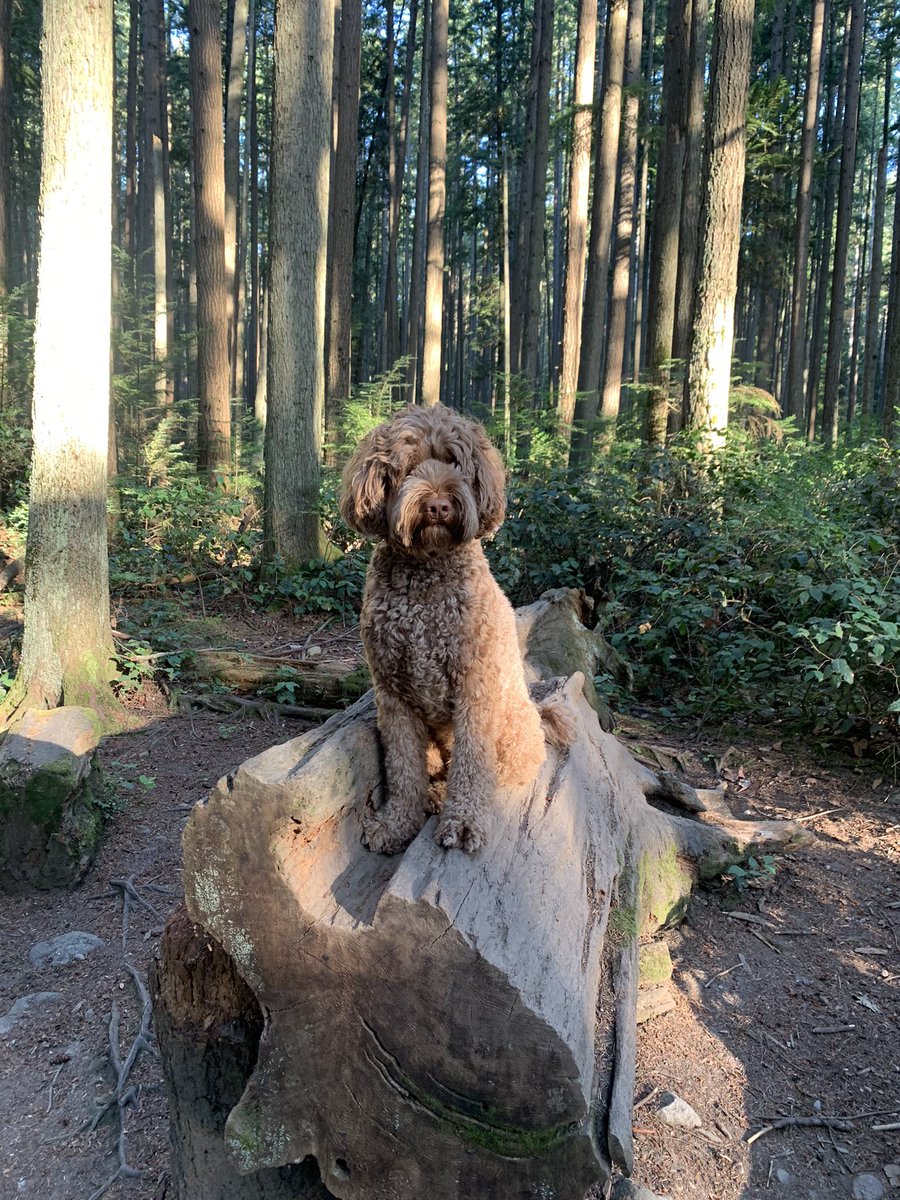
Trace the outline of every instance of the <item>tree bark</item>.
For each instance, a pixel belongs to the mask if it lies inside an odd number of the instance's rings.
[[[850,0],[849,66],[846,85],[846,102],[843,119],[840,176],[829,321],[823,413],[823,434],[826,445],[832,447],[837,442],[840,414],[839,397],[844,325],[846,280],[856,162],[856,153],[862,60],[864,13],[864,0]]]
[[[571,427],[574,417],[582,342],[582,317],[584,306],[584,287],[587,252],[587,233],[595,63],[597,32],[597,0],[579,0],[579,11],[574,86],[567,224],[566,260],[562,350],[559,390],[559,415],[563,426]]]
[[[647,219],[647,206],[649,190],[649,166],[650,140],[645,133],[639,141],[640,178],[635,194],[637,235],[634,266],[633,339],[632,383],[639,384],[645,351],[645,294],[647,286],[647,264],[646,245],[648,224]],[[657,0],[651,0],[648,20],[647,39],[647,77],[652,79],[654,56]],[[644,105],[647,110],[649,106],[645,98]]]
[[[662,125],[664,138],[660,147],[654,196],[650,251],[648,309],[648,357],[649,383],[644,434],[647,445],[657,449],[665,444],[668,421],[671,359],[673,350],[679,235],[687,117],[691,0],[671,0],[668,11],[663,76]]]
[[[622,93],[626,35],[628,23],[628,0],[608,0],[598,133],[594,169],[594,187],[587,272],[587,287],[580,333],[582,342],[578,380],[579,395],[574,407],[575,430],[569,456],[571,466],[586,465],[592,434],[591,426],[597,415],[603,348],[606,341],[606,316],[611,233],[615,200],[622,108]]]
[[[259,255],[259,137],[258,124],[256,7],[255,0],[250,0],[248,28],[248,72],[246,125],[248,144],[248,164],[249,186],[248,206],[249,228],[249,278],[246,388],[249,409],[255,412],[255,401],[257,389],[260,335],[260,306],[259,302],[260,284]]]
[[[418,403],[421,399],[421,353],[424,319],[425,263],[427,239],[427,213],[430,118],[430,103],[431,20],[432,0],[423,0],[423,30],[419,94],[417,167],[416,172],[415,211],[412,235],[412,251],[410,271],[410,298],[407,316],[406,353],[410,359],[407,380],[409,402]]]
[[[820,216],[821,244],[812,322],[807,388],[806,429],[808,442],[814,441],[817,427],[819,387],[821,379],[822,358],[835,206],[841,158],[833,152],[842,139],[842,124],[845,101],[848,66],[850,14],[848,10],[843,39],[842,59],[843,63],[836,92],[836,103],[834,109],[830,103],[828,107],[830,115],[827,138],[829,157]]]
[[[546,189],[549,144],[550,84],[555,6],[554,0],[541,0],[541,14],[538,53],[537,90],[535,101],[535,123],[533,169],[528,207],[529,221],[525,270],[521,371],[529,388],[531,402],[535,405],[541,386],[539,371],[539,356],[541,321],[541,275],[545,257]],[[521,440],[524,449],[526,438]]]
[[[230,465],[231,424],[228,355],[228,301],[225,270],[225,207],[221,41],[218,0],[190,0],[189,9],[193,152],[194,162],[195,236],[197,271],[197,321],[199,408],[198,443],[198,466],[201,471],[227,472]]]
[[[633,220],[640,97],[639,93],[643,8],[643,0],[630,0],[629,8],[625,76],[626,95],[619,166],[618,200],[607,342],[601,390],[600,431],[601,446],[606,450],[614,439],[620,404],[633,244]],[[586,468],[590,461],[590,440],[582,457],[574,461],[579,467]],[[575,436],[590,439],[590,431],[579,432]]]
[[[163,164],[163,117],[161,80],[164,70],[164,60],[160,44],[161,0],[141,0],[141,38],[143,54],[143,76],[141,162],[141,187],[146,194],[141,202],[145,223],[147,261],[141,266],[153,280],[153,354],[156,365],[156,394],[162,409],[167,406],[168,314],[167,298],[166,219],[167,202]]]
[[[294,565],[320,557],[326,548],[318,510],[320,469],[324,430],[325,292],[332,120],[332,85],[334,20],[332,6],[314,4],[298,8],[286,4],[277,14],[275,32],[275,99],[272,149],[273,179],[270,222],[268,384],[265,450],[266,467],[265,552]]]
[[[133,288],[135,281],[135,273],[137,198],[137,87],[138,65],[138,33],[140,17],[139,0],[130,0],[129,43],[127,67],[125,149],[125,197],[123,235],[123,248],[129,257],[130,281]]]
[[[12,0],[0,0],[0,302],[2,309],[0,316],[0,404],[6,401],[8,387],[9,347],[8,314],[5,301],[10,288],[11,206],[11,149],[10,126],[12,94],[10,64]]]
[[[810,49],[800,153],[800,173],[797,187],[793,275],[789,339],[789,355],[781,406],[785,416],[802,415],[804,410],[803,389],[806,309],[807,305],[809,246],[812,200],[813,165],[816,140],[816,127],[819,105],[825,0],[813,0],[811,19]]]
[[[512,344],[511,369],[515,374],[522,370],[524,322],[527,304],[526,295],[531,225],[531,206],[533,198],[539,85],[542,47],[542,26],[544,14],[544,0],[534,0],[533,8],[530,67],[524,100],[526,119],[524,134],[524,152],[518,176],[518,201],[516,219],[515,253],[511,265],[513,273],[513,300],[511,312],[511,332]]]
[[[710,90],[710,112],[704,161],[706,177],[688,387],[688,421],[690,427],[701,431],[702,443],[711,450],[720,446],[727,426],[743,189],[745,165],[746,115],[755,0],[719,0],[715,13]]]
[[[43,148],[40,195],[41,252],[35,339],[33,411],[33,456],[30,486],[24,636],[19,673],[3,707],[7,719],[17,707],[52,708],[61,703],[92,708],[104,719],[118,712],[110,687],[114,655],[110,629],[106,516],[110,370],[111,266],[112,0],[99,0],[90,6],[56,4],[45,10],[42,40]]]
[[[245,54],[247,42],[248,0],[230,0],[230,41],[228,47],[228,71],[225,102],[224,167],[225,191],[225,227],[224,244],[225,282],[228,310],[228,337],[230,372],[229,395],[237,394],[238,357],[244,352],[237,339],[238,316],[237,301],[239,276],[238,271],[238,217],[241,174],[240,167],[240,128]]]
[[[702,176],[704,117],[704,97],[708,15],[708,0],[692,0],[689,46],[690,56],[682,198],[679,230],[673,356],[686,364],[689,359],[703,186]]]
[[[883,279],[883,252],[887,167],[889,153],[892,63],[891,56],[887,53],[885,62],[884,109],[882,141],[877,156],[872,234],[872,248],[866,308],[862,378],[860,390],[860,420],[865,422],[873,412],[876,379],[880,354],[879,320]]]
[[[448,83],[447,73],[449,0],[432,0],[429,166],[425,301],[422,366],[422,402],[427,405],[437,404],[441,398],[444,268],[444,227],[446,192],[447,101]]]
[[[900,203],[895,203],[892,243],[888,307],[886,322],[882,416],[882,435],[888,443],[892,443],[896,432],[897,410],[900,405]]]
[[[337,136],[330,193],[330,251],[328,265],[328,296],[326,322],[326,441],[335,445],[343,406],[350,394],[351,360],[351,320],[356,186],[356,174],[361,42],[361,5],[359,0],[342,0],[338,55],[338,95]]]
[[[312,1160],[243,1176],[226,1151],[223,1135],[227,1116],[238,1102],[255,1066],[264,1024],[260,1006],[235,965],[218,944],[179,907],[168,923],[148,976],[154,1009],[154,1025],[162,1057],[170,1104],[171,1176],[177,1200],[328,1200],[329,1194],[318,1179],[318,1172]]]

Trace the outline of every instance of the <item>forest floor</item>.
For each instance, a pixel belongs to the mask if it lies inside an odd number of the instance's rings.
[[[683,926],[666,934],[675,964],[676,1008],[640,1028],[637,1102],[651,1098],[635,1112],[636,1181],[675,1200],[729,1200],[785,1196],[815,1200],[900,1194],[900,791],[868,762],[823,766],[813,750],[772,732],[681,727],[643,712],[622,722],[620,735],[637,748],[677,761],[691,782],[707,786],[724,776],[735,815],[800,818],[817,833],[811,848],[777,859],[774,876],[696,893]],[[138,727],[103,744],[102,759],[121,801],[86,880],[72,892],[3,898],[0,940],[0,1200],[90,1200],[117,1171],[115,1108],[91,1131],[84,1126],[112,1087],[108,1033],[114,1003],[120,1012],[119,1047],[123,1057],[138,1030],[142,1005],[127,964],[145,973],[167,915],[180,897],[181,832],[191,806],[224,774],[248,757],[303,730],[305,723],[251,715],[171,713],[155,687],[143,686],[127,700]],[[127,1161],[142,1177],[120,1179],[104,1194],[115,1200],[169,1200],[166,1095],[158,1058],[144,1051],[131,1074],[137,1098],[125,1111]],[[318,623],[232,610],[221,615],[218,631],[259,651],[302,641]],[[33,966],[28,952],[36,943],[70,931],[87,931],[104,944],[68,966]],[[703,1119],[700,1130],[673,1130],[654,1115],[660,1092],[682,1095]],[[778,1118],[843,1117],[847,1128],[795,1125],[748,1140]],[[138,895],[123,922],[123,891],[112,880],[131,880]],[[21,1014],[16,1000],[48,993]],[[349,631],[338,628],[332,634],[346,650]],[[328,632],[316,636],[329,654]]]

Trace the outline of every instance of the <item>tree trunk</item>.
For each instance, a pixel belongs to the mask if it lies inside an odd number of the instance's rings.
[[[755,0],[719,0],[715,13],[707,142],[704,160],[706,177],[688,387],[688,426],[701,431],[703,445],[712,450],[721,445],[728,419],[735,304],[745,163],[746,115]]]
[[[679,232],[675,317],[673,340],[673,357],[686,364],[689,358],[703,185],[702,176],[704,117],[704,95],[708,16],[708,0],[691,0],[690,57],[682,199]]]
[[[156,394],[161,407],[165,408],[168,395],[167,383],[168,333],[166,240],[166,199],[163,163],[163,115],[160,81],[163,75],[164,65],[160,42],[160,14],[161,0],[141,0],[141,35],[143,54],[143,95],[142,100],[141,187],[147,191],[142,206],[146,223],[146,251],[149,261],[141,265],[153,279],[153,354],[156,365]]]
[[[225,208],[221,40],[218,0],[190,0],[189,6],[192,119],[196,224],[198,381],[199,387],[198,463],[200,471],[227,472],[230,466],[231,429],[228,354],[228,297],[226,284],[224,246]]]
[[[425,303],[422,366],[422,402],[427,405],[437,404],[441,398],[444,267],[444,228],[446,189],[447,102],[448,80],[447,73],[449,0],[432,0],[428,217],[427,232]]]
[[[166,1057],[177,1158],[184,1113],[193,1121],[204,1068],[200,1052],[233,1035],[226,1017],[247,1021],[254,1007],[228,970],[232,960],[264,1017],[250,1080],[224,1123],[224,1146],[246,1178],[315,1156],[327,1192],[344,1200],[580,1198],[612,1165],[630,1172],[636,990],[613,972],[622,951],[633,961],[638,942],[680,917],[697,874],[714,875],[756,848],[796,847],[810,837],[800,825],[741,822],[704,811],[707,803],[721,804],[721,792],[697,792],[670,776],[653,774],[599,727],[578,675],[536,687],[567,707],[579,735],[564,756],[554,751],[532,790],[496,793],[488,848],[476,857],[437,848],[431,819],[402,857],[375,855],[360,845],[360,817],[382,788],[380,750],[371,695],[321,728],[246,762],[195,809],[185,833],[185,888],[188,913],[203,929],[198,937],[177,917],[164,941],[154,989],[165,1007],[161,1046]],[[205,998],[209,968],[229,985],[181,1021],[172,1056],[165,1013],[172,996]],[[526,650],[538,626],[567,609],[540,602],[541,614],[524,613]],[[615,988],[618,1005],[616,1065],[596,1050],[612,1044],[613,1005],[597,1001]],[[668,816],[646,803],[651,796],[702,816]],[[222,1196],[196,1179],[190,1200]]]
[[[883,275],[883,252],[887,166],[890,136],[890,116],[892,61],[889,53],[885,60],[884,109],[882,141],[878,152],[876,170],[871,260],[866,308],[862,378],[860,393],[860,421],[866,421],[874,410],[875,386],[880,354],[879,321]]]
[[[639,93],[643,8],[643,0],[630,0],[629,9],[625,77],[626,96],[619,167],[619,187],[607,345],[601,391],[601,445],[607,449],[614,439],[619,412],[625,349],[625,335],[631,275],[636,162],[640,98]],[[585,469],[591,460],[589,444],[579,465]]]
[[[526,295],[531,229],[531,206],[533,198],[539,85],[542,47],[542,25],[545,7],[544,0],[534,0],[533,9],[530,67],[524,100],[526,115],[524,135],[524,153],[519,171],[515,250],[511,266],[513,273],[513,301],[511,313],[512,370],[515,374],[522,370],[524,322],[527,303]]]
[[[541,324],[541,277],[545,256],[546,189],[549,140],[550,92],[555,0],[541,0],[540,36],[539,40],[533,166],[530,197],[528,206],[529,220],[523,301],[522,355],[520,369],[525,378],[533,405],[541,388],[539,369],[539,355]],[[527,442],[526,437],[522,442],[523,448]]]
[[[10,60],[12,0],[0,0],[0,305],[3,309],[0,313],[0,404],[6,400],[8,385],[9,350],[8,343],[8,314],[6,308],[6,299],[10,285],[11,178],[11,141],[10,137],[11,91]]]
[[[647,206],[649,190],[649,163],[650,141],[645,132],[639,143],[640,177],[635,198],[636,207],[637,241],[634,259],[633,342],[632,383],[639,384],[643,364],[645,340],[644,333],[646,304],[645,295],[647,280],[647,269],[646,240],[648,227],[647,218]],[[647,33],[647,78],[652,80],[655,40],[657,0],[651,0]],[[644,106],[649,112],[650,106],[645,98]]]
[[[843,134],[829,322],[823,413],[823,432],[826,445],[834,447],[838,436],[840,410],[839,397],[846,297],[846,280],[856,162],[856,152],[863,42],[864,0],[850,0],[849,66],[846,85],[846,100],[842,130]]]
[[[690,62],[690,38],[691,0],[670,0],[667,22],[663,78],[662,118],[663,140],[660,147],[654,196],[650,253],[648,309],[648,359],[649,381],[644,436],[649,447],[659,448],[665,444],[668,421],[671,359],[673,347],[681,203],[683,184],[688,95],[688,66]]]
[[[342,0],[338,55],[338,92],[337,137],[330,194],[330,252],[328,264],[328,297],[326,323],[326,439],[329,444],[335,445],[343,407],[350,394],[351,358],[351,316],[353,273],[358,113],[359,102],[361,38],[361,6],[359,0]]]
[[[813,0],[811,20],[810,49],[800,153],[800,173],[797,187],[793,275],[789,339],[789,354],[785,385],[782,395],[782,410],[785,416],[803,414],[803,389],[806,309],[807,305],[809,246],[812,200],[813,161],[816,144],[816,127],[819,104],[823,34],[824,30],[825,0]]]
[[[431,30],[432,0],[423,0],[423,31],[419,94],[418,135],[414,221],[412,235],[412,253],[410,271],[410,297],[407,322],[406,353],[410,359],[407,379],[409,400],[413,403],[421,402],[421,352],[424,322],[425,261],[427,240],[428,166],[429,150],[430,114],[429,96],[430,92]]]
[[[579,12],[575,71],[567,223],[567,248],[561,367],[559,389],[559,416],[564,426],[571,427],[574,417],[582,341],[582,322],[587,244],[587,230],[592,128],[592,104],[594,85],[597,30],[597,0],[579,0]]]
[[[575,430],[570,449],[570,466],[587,465],[592,437],[592,424],[597,416],[603,348],[607,337],[606,320],[610,242],[615,201],[622,107],[622,92],[626,35],[628,23],[628,0],[608,0],[599,123],[594,168],[594,186],[587,274],[587,287],[580,333],[582,344],[578,381],[579,395],[574,407]]]
[[[137,173],[137,90],[138,60],[138,32],[140,17],[139,0],[130,0],[129,43],[127,66],[125,147],[125,200],[122,246],[129,259],[130,283],[133,288],[135,281]]]
[[[821,244],[812,325],[807,385],[807,439],[811,442],[815,440],[818,412],[818,398],[821,373],[829,274],[834,218],[834,212],[840,165],[839,156],[833,152],[842,139],[842,125],[848,68],[850,14],[848,10],[844,33],[842,55],[843,67],[840,73],[835,107],[828,106],[830,115],[827,140],[829,155],[820,220]]]
[[[240,129],[244,66],[247,38],[248,6],[249,0],[230,0],[229,11],[230,42],[227,47],[229,65],[225,98],[224,164],[225,194],[224,258],[225,264],[225,281],[228,309],[228,337],[230,372],[230,395],[236,395],[237,361],[243,350],[238,344],[237,333],[238,248],[238,219],[240,180]]]
[[[39,288],[35,332],[32,471],[30,485],[24,636],[19,673],[4,705],[7,718],[17,707],[52,708],[61,703],[94,708],[103,719],[118,711],[108,684],[114,675],[109,609],[106,507],[110,376],[111,260],[112,0],[99,0],[91,6],[55,5],[45,11],[42,41],[43,148],[40,199],[41,244]]]
[[[882,433],[887,443],[892,443],[896,432],[897,410],[900,406],[900,203],[895,202],[890,273],[888,308],[886,322],[882,419]]]
[[[318,510],[320,469],[324,430],[324,391],[325,278],[329,202],[334,16],[332,6],[315,4],[301,7],[284,6],[277,15],[275,33],[275,101],[272,143],[273,184],[270,211],[268,386],[265,451],[266,465],[265,543],[267,556],[279,555],[292,566],[322,556],[325,546]]]
[[[246,127],[249,147],[248,160],[249,188],[248,206],[249,212],[249,306],[246,382],[248,406],[254,413],[258,378],[260,333],[259,213],[259,134],[258,129],[256,7],[255,0],[251,0],[248,27],[248,73]]]

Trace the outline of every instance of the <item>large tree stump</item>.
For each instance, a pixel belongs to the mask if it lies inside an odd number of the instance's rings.
[[[0,892],[71,886],[83,877],[93,858],[103,826],[101,803],[106,788],[94,758],[102,730],[96,714],[90,709],[68,706],[47,710],[28,710],[4,735],[0,744]]]
[[[628,1170],[635,991],[630,970],[627,1002],[597,1004],[601,991],[611,992],[623,950],[680,915],[694,881],[755,850],[795,844],[807,836],[802,827],[730,822],[721,817],[669,815],[646,802],[655,795],[668,805],[704,807],[689,790],[637,763],[599,724],[578,674],[550,685],[571,710],[579,738],[564,756],[553,752],[531,790],[497,794],[487,848],[472,857],[435,846],[433,818],[403,855],[388,859],[361,846],[361,807],[379,800],[382,784],[380,753],[371,696],[320,728],[247,761],[194,810],[185,832],[185,889],[189,914],[221,944],[259,1004],[264,1022],[252,1075],[224,1125],[224,1143],[241,1173],[264,1172],[314,1156],[328,1191],[341,1200],[533,1200],[577,1200],[615,1164]],[[171,989],[165,971],[160,972],[158,1005]],[[201,1187],[180,1195],[213,1200]],[[171,1096],[174,1113],[183,1102],[176,1084]]]

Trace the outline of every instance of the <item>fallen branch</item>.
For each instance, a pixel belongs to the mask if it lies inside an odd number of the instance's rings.
[[[262,717],[288,717],[307,720],[319,723],[334,715],[336,709],[288,704],[262,699],[254,699],[221,693],[206,695],[199,694],[179,693],[177,697],[178,706],[190,711],[191,705],[222,714],[230,715],[242,710],[258,712]]]
[[[850,1132],[853,1128],[852,1124],[848,1121],[838,1118],[817,1116],[813,1117],[784,1117],[764,1127],[749,1137],[745,1139],[747,1145],[751,1145],[757,1140],[770,1132],[786,1128],[793,1128],[822,1127],[844,1132]]]

